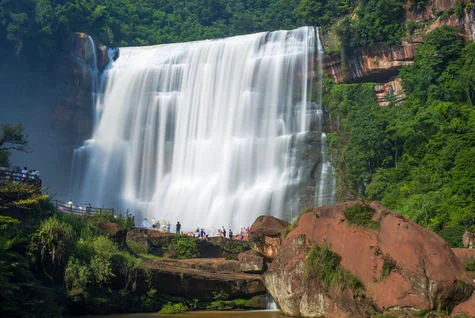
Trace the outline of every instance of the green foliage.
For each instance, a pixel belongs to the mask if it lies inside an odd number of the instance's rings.
[[[354,7],[354,1],[348,0],[302,0],[295,9],[295,13],[298,19],[307,25],[315,25],[321,27],[328,27],[341,17],[351,12]]]
[[[185,304],[181,303],[173,303],[167,302],[169,303],[165,304],[159,312],[159,314],[171,314],[180,313],[188,311],[188,308]]]
[[[464,43],[458,34],[458,30],[451,27],[443,27],[427,34],[424,43],[417,47],[414,65],[404,67],[401,72],[406,93],[406,99],[402,104],[379,107],[374,101],[374,93],[370,84],[356,84],[334,85],[326,80],[324,84],[324,103],[332,114],[332,118],[339,117],[340,122],[332,124],[339,129],[328,135],[335,165],[338,171],[340,187],[352,197],[379,201],[388,207],[408,216],[414,221],[436,232],[447,240],[451,247],[460,246],[463,230],[475,222],[475,198],[473,194],[475,187],[475,173],[471,167],[475,156],[475,110],[472,105],[475,98],[475,46],[473,42]]]
[[[132,240],[127,240],[126,244],[128,248],[133,254],[138,255],[143,254],[147,254],[149,251],[149,246],[146,244],[142,244]]]
[[[385,255],[383,258],[383,265],[380,278],[381,280],[389,276],[391,272],[397,268],[397,266],[395,262],[389,255]]]
[[[66,267],[64,283],[69,297],[73,304],[84,307],[80,310],[99,313],[117,310],[122,311],[152,309],[157,308],[156,291],[148,291],[143,297],[143,303],[134,303],[139,300],[134,294],[139,279],[148,284],[151,278],[150,270],[143,264],[142,260],[118,249],[117,245],[105,236],[97,236],[89,241],[78,240],[75,256],[71,256]],[[122,305],[125,300],[132,302],[126,310]]]
[[[50,217],[42,222],[37,230],[33,235],[30,247],[31,252],[35,255],[45,275],[54,283],[55,278],[62,278],[65,265],[72,251],[74,240],[73,231],[72,227],[68,224],[60,221],[54,217]]]
[[[441,229],[436,229],[437,234],[443,238],[448,244],[451,248],[463,248],[463,240],[462,242],[463,235],[466,229],[466,226],[460,225],[450,225],[452,226],[447,226]]]
[[[241,0],[236,1],[216,0],[185,0],[169,1],[159,0],[149,1],[117,0],[113,1],[105,0],[59,1],[53,0],[24,0],[20,1],[8,1],[0,3],[0,43],[8,42],[14,45],[13,53],[18,54],[28,53],[33,58],[33,52],[27,52],[30,47],[50,48],[48,54],[59,49],[70,31],[81,31],[92,35],[96,40],[111,46],[159,44],[221,37],[281,28],[296,28],[297,19],[293,11],[300,1],[266,0],[253,1]]]
[[[217,310],[221,311],[226,310],[237,310],[252,309],[259,308],[259,302],[257,297],[249,299],[218,300],[216,300],[206,305],[206,310]]]
[[[415,12],[420,13],[425,7],[427,0],[414,0],[411,7]]]
[[[132,227],[132,222],[131,218],[128,218],[121,215],[123,214],[117,215],[115,215],[111,212],[102,212],[98,213],[95,213],[91,216],[87,217],[91,220],[89,222],[96,226],[97,226],[104,223],[117,223],[122,228],[126,230],[130,230]]]
[[[194,238],[186,235],[181,234],[174,236],[171,243],[168,247],[168,249],[176,252],[177,258],[195,258],[199,256],[198,246]]]
[[[441,75],[452,77],[455,70],[449,69],[447,74],[442,74],[442,71],[447,68],[449,63],[455,63],[462,53],[463,43],[461,38],[458,34],[458,30],[454,27],[444,26],[433,31],[426,36],[424,44],[417,48],[413,66],[406,67],[402,70],[401,75],[404,80],[403,84],[406,91],[410,93],[412,98],[417,98],[424,102],[429,98],[431,84],[432,85],[436,84]],[[453,94],[448,95],[453,97]],[[440,95],[443,94],[436,92]]]
[[[23,189],[24,183],[9,183],[1,185],[2,203],[9,212],[20,211],[23,222],[0,214],[0,283],[2,287],[0,291],[0,315],[5,316],[48,317],[61,316],[57,304],[62,303],[64,313],[97,313],[157,310],[161,304],[156,291],[148,290],[151,279],[150,269],[139,259],[124,251],[111,241],[99,227],[102,222],[116,221],[120,224],[121,220],[110,215],[102,215],[94,218],[61,213],[54,211],[54,207],[46,200],[38,201],[27,210],[11,205],[19,198],[23,200],[31,195],[29,188]],[[48,288],[42,285],[51,281]]]
[[[218,301],[222,300],[226,300],[229,299],[229,294],[222,290],[218,291],[214,291],[212,292],[213,296],[213,300]]]
[[[53,59],[67,42],[69,33],[80,31],[91,35],[97,41],[111,47],[120,46],[146,45],[197,40],[215,38],[282,29],[291,29],[306,25],[326,27],[353,10],[357,2],[352,0],[260,0],[256,1],[242,0],[178,0],[174,1],[156,0],[83,0],[79,1],[51,0],[30,0],[12,1],[0,2],[0,41],[1,47],[7,48],[7,53],[21,57],[26,57],[32,61]]]
[[[340,126],[339,130],[329,134],[328,139],[333,152],[333,158],[339,175],[343,177],[343,186],[356,197],[364,197],[366,187],[377,168],[388,161],[388,155],[386,151],[387,146],[384,134],[384,128],[390,118],[384,118],[376,101],[373,84],[369,83],[361,84],[335,85],[328,81],[324,81],[323,102],[335,118],[341,118],[341,122],[334,124]]]
[[[366,227],[377,230],[379,229],[379,223],[372,220],[372,218],[375,214],[375,210],[370,206],[364,203],[358,203],[356,204],[345,208],[343,213],[349,225],[355,224],[354,225]]]
[[[339,24],[337,28],[337,32],[345,50],[349,51],[353,49],[365,46],[370,46],[380,42],[390,45],[399,44],[401,39],[405,32],[403,27],[404,15],[404,1],[400,0],[364,0],[359,2],[355,18],[345,17]]]
[[[5,209],[11,209],[13,208],[30,210],[34,209],[37,205],[47,200],[49,195],[42,194],[41,189],[36,184],[21,182],[0,182],[0,210]]]
[[[1,125],[0,140],[0,166],[7,167],[10,165],[8,159],[10,155],[12,150],[19,151],[28,152],[29,150],[27,147],[27,135],[25,135],[24,130],[21,124],[16,125],[6,124]]]
[[[465,269],[468,271],[475,271],[475,260],[473,260],[464,265]]]
[[[329,288],[337,288],[343,290],[349,288],[353,291],[355,295],[360,295],[364,290],[363,284],[352,274],[344,269],[340,265],[341,257],[330,249],[327,245],[322,246],[316,246],[307,254],[306,267],[306,276],[310,279],[317,279],[325,291],[327,293]]]
[[[0,313],[1,317],[46,317],[59,316],[59,309],[53,298],[53,293],[51,289],[43,287],[33,274],[30,268],[26,253],[25,247],[26,239],[22,232],[19,220],[1,214],[0,219]]]
[[[231,259],[238,260],[237,255],[242,252],[244,252],[250,249],[249,244],[248,242],[236,240],[222,239],[214,242],[217,246],[221,247],[223,251],[223,256],[227,259]]]

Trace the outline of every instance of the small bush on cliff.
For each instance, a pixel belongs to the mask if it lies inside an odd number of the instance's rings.
[[[172,314],[184,312],[188,310],[188,307],[182,303],[175,303],[173,304],[169,302],[166,304],[165,304],[159,312],[159,314]]]
[[[148,253],[150,249],[147,243],[140,243],[132,240],[128,240],[126,243],[127,246],[130,252],[135,255],[147,254]]]
[[[31,210],[40,203],[48,199],[48,195],[42,194],[41,189],[37,184],[33,184],[20,182],[13,183],[5,182],[0,182],[0,210],[4,209],[8,209],[17,208],[22,209]]]
[[[172,240],[171,244],[168,246],[168,250],[176,251],[176,258],[194,258],[199,257],[199,253],[197,244],[193,237],[185,235],[176,235]]]
[[[353,206],[345,208],[344,213],[343,211],[345,217],[349,224],[353,224],[358,226],[362,226],[377,230],[378,230],[380,226],[378,222],[373,221],[372,218],[376,211],[370,206],[366,204],[362,203],[358,203]]]
[[[450,247],[455,248],[463,248],[463,242],[462,238],[465,231],[467,227],[463,225],[460,225],[456,224],[458,225],[447,226],[441,229],[437,228],[434,229],[437,234],[441,237],[448,243]]]
[[[472,261],[464,265],[465,269],[468,271],[475,271],[475,260]]]
[[[58,278],[62,278],[64,274],[64,269],[74,246],[74,232],[72,226],[53,217],[51,217],[41,222],[39,227],[33,235],[30,245],[30,252],[47,278],[48,277],[53,283]]]
[[[389,276],[391,272],[397,268],[397,266],[395,262],[389,255],[385,255],[383,259],[383,265],[380,279],[382,280],[383,279]]]
[[[235,240],[224,239],[216,242],[218,246],[220,246],[223,250],[223,255],[225,259],[232,260],[238,260],[237,255],[250,249],[249,244],[246,242]]]
[[[363,284],[352,274],[344,269],[340,266],[341,256],[331,250],[326,244],[322,246],[316,246],[307,254],[306,273],[307,278],[314,278],[319,280],[324,290],[327,292],[330,287],[342,289],[350,288],[356,295],[360,295],[364,289]]]

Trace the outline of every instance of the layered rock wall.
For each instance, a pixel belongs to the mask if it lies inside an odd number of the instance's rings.
[[[453,12],[458,2],[453,0],[435,0],[428,3],[424,9],[416,12],[408,6],[406,10],[406,20],[414,22],[428,22],[427,26],[419,30],[418,33],[404,40],[397,46],[387,47],[382,44],[348,53],[344,56],[335,54],[324,57],[324,73],[332,79],[334,83],[376,82],[381,85],[374,88],[378,95],[378,101],[380,105],[384,106],[389,103],[381,97],[394,92],[393,82],[397,76],[402,66],[412,64],[414,59],[416,46],[424,41],[422,34],[430,32],[445,25],[454,26],[460,28],[462,37],[469,41],[475,40],[475,6],[467,6],[460,16],[455,13],[448,15],[441,15],[442,12]],[[401,89],[396,96],[396,101],[404,100],[404,95]],[[463,2],[475,2],[472,0],[468,0]]]

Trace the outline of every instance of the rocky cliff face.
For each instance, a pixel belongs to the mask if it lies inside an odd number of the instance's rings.
[[[416,39],[408,41],[403,41],[401,46],[388,48],[380,45],[370,48],[364,48],[350,56],[346,56],[345,61],[339,56],[329,56],[325,57],[324,66],[324,73],[332,78],[335,83],[347,83],[363,81],[384,82],[396,76],[402,66],[411,64],[415,54],[415,46],[422,40]]]
[[[101,45],[96,46],[93,41],[87,34],[81,33],[73,33],[71,37],[71,47],[68,54],[65,55],[62,65],[63,83],[63,93],[53,111],[52,115],[52,120],[55,124],[55,129],[70,136],[70,142],[74,145],[78,145],[84,140],[90,137],[92,130],[92,115],[93,103],[92,88],[93,82],[97,77],[99,72],[108,64],[109,60],[106,47]]]
[[[261,275],[241,273],[240,264],[237,260],[213,259],[207,259],[197,259],[181,260],[165,259],[147,260],[145,262],[152,271],[152,286],[156,287],[159,292],[184,297],[191,299],[197,298],[201,301],[213,301],[213,293],[225,292],[230,299],[241,298],[250,298],[254,296],[265,294],[265,289]]]
[[[422,34],[430,32],[445,25],[455,26],[461,28],[461,34],[466,40],[475,41],[475,8],[466,8],[462,15],[458,16],[454,13],[447,17],[443,15],[438,17],[438,13],[449,11],[452,12],[458,1],[450,0],[435,0],[428,3],[424,10],[415,13],[408,7],[406,11],[406,17],[407,21],[418,22],[427,22],[426,26],[414,35],[409,38],[402,41],[401,45],[390,47],[379,45],[369,48],[363,48],[343,57],[339,55],[326,56],[324,62],[324,73],[337,83],[372,82],[379,83],[380,86],[375,87],[378,97],[378,102],[383,106],[389,104],[381,96],[393,93],[397,91],[396,98],[400,100],[404,98],[403,92],[394,89],[394,81],[402,66],[412,64],[415,53],[415,49],[418,44],[422,43],[423,39]]]
[[[374,212],[372,219],[372,227],[350,225],[344,213],[345,209],[357,203],[353,202],[338,205],[318,208],[301,216],[296,227],[286,237],[264,275],[266,287],[278,305],[285,313],[293,316],[316,317],[322,315],[330,317],[344,317],[369,316],[377,313],[410,314],[420,310],[452,310],[457,304],[469,299],[475,287],[462,265],[443,239],[406,218],[376,203],[369,203]],[[360,281],[365,288],[357,290],[335,284],[326,289],[321,281],[309,277],[307,268],[308,252],[316,246],[325,246],[341,257],[340,266]]]
[[[204,302],[210,302],[214,300],[215,294],[225,293],[229,299],[242,298],[247,299],[264,296],[266,292],[262,275],[264,268],[264,260],[253,252],[249,250],[245,242],[238,241],[220,237],[213,237],[208,240],[198,239],[194,240],[198,246],[200,258],[188,259],[173,259],[171,254],[167,257],[150,260],[144,260],[145,264],[150,268],[152,275],[151,285],[161,293],[192,299],[198,299]],[[147,229],[134,229],[127,233],[127,241],[132,241],[147,248],[149,252],[157,256],[164,256],[164,252],[170,244],[176,235]],[[265,309],[265,303],[258,302],[253,309]],[[247,248],[245,252],[239,252]]]

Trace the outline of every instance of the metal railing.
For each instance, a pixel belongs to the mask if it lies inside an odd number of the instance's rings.
[[[114,215],[114,209],[110,208],[103,208],[93,207],[90,205],[85,204],[83,205],[78,205],[70,204],[57,200],[53,200],[52,202],[59,211],[85,215],[90,215],[108,213]]]
[[[0,181],[7,182],[21,182],[35,184],[41,186],[41,180],[36,172],[32,171],[18,170],[5,167],[0,167]]]

